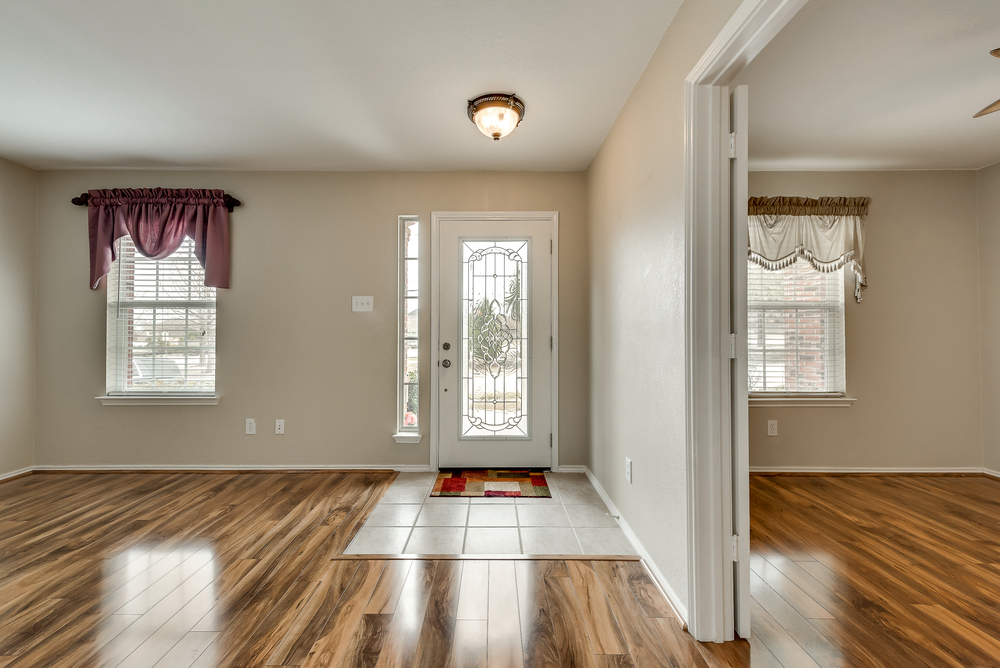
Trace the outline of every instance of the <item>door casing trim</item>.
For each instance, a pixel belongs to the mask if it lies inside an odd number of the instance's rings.
[[[808,0],[744,0],[685,79],[685,240],[686,420],[688,516],[688,623],[691,634],[701,642],[725,642],[731,623],[732,607],[725,604],[725,569],[730,567],[725,541],[733,529],[724,525],[725,506],[732,503],[731,488],[726,488],[728,459],[723,453],[724,435],[731,417],[722,381],[723,350],[728,348],[728,319],[723,318],[721,280],[728,274],[723,265],[730,265],[728,252],[723,256],[721,244],[724,196],[723,160],[722,91],[794,16]]]
[[[440,306],[439,302],[440,280],[440,222],[452,220],[492,222],[503,221],[549,221],[552,246],[550,267],[551,295],[550,315],[552,343],[551,358],[551,428],[552,440],[550,465],[553,471],[558,469],[559,431],[558,373],[559,369],[558,302],[558,258],[559,246],[558,225],[559,213],[555,211],[517,211],[513,212],[481,211],[447,212],[433,211],[431,215],[431,250],[430,255],[431,277],[430,305],[431,313],[430,397],[429,464],[431,470],[439,470],[439,431],[438,366],[440,355]]]

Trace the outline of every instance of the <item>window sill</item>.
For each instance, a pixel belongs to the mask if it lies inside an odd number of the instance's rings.
[[[221,396],[146,396],[100,396],[95,398],[105,406],[146,405],[219,405]]]
[[[416,444],[421,442],[422,438],[422,434],[410,432],[401,432],[393,435],[394,441],[398,444],[402,443],[409,444]]]
[[[849,407],[857,400],[851,397],[827,396],[795,396],[784,395],[780,396],[749,396],[749,407]]]

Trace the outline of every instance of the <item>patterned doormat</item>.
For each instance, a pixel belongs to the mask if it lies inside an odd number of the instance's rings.
[[[529,497],[550,498],[551,495],[543,472],[533,472],[526,470],[493,470],[473,469],[440,471],[430,496],[434,497],[445,496],[482,497]]]

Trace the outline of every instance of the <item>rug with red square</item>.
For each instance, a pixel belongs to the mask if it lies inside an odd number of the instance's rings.
[[[432,497],[460,496],[465,497],[527,497],[550,498],[551,495],[543,472],[534,472],[526,470],[491,470],[476,469],[440,471],[431,494]]]

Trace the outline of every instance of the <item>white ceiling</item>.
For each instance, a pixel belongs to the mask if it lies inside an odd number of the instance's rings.
[[[976,169],[1000,161],[1000,112],[973,120],[972,115],[1000,97],[1000,60],[989,55],[990,50],[1000,46],[1000,2],[994,0],[810,0],[735,81],[750,85],[750,169],[768,170]]]
[[[95,167],[311,170],[581,170],[588,166],[680,4],[680,0],[419,0],[86,0],[6,0],[0,4],[0,156],[39,169]],[[492,91],[515,92],[525,100],[526,114],[520,128],[499,143],[482,136],[466,115],[466,100]]]

